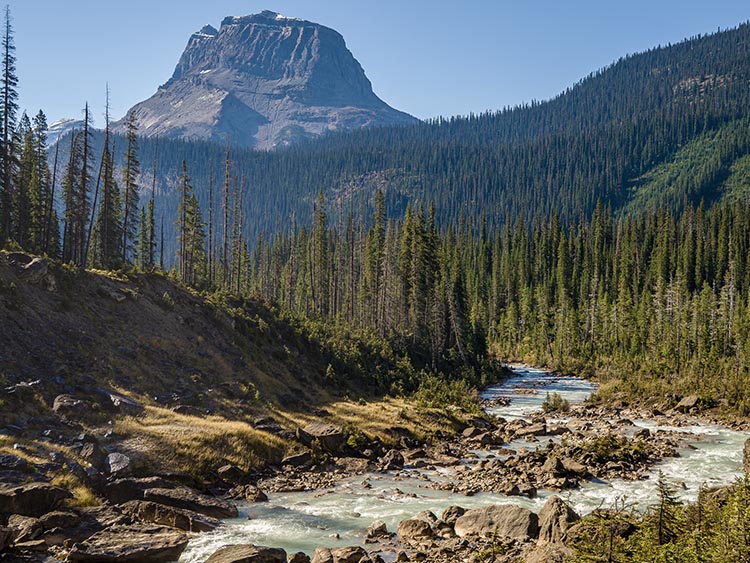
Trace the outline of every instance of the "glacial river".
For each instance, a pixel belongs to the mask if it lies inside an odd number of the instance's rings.
[[[425,488],[426,478],[436,481],[451,480],[453,469],[411,470],[396,475],[373,473],[343,480],[332,488],[309,492],[270,494],[267,503],[239,505],[239,518],[227,521],[225,526],[212,532],[196,535],[180,559],[180,563],[201,563],[220,547],[228,544],[247,543],[283,548],[289,553],[303,551],[311,555],[317,546],[336,547],[361,544],[367,527],[375,520],[385,521],[389,531],[395,531],[399,521],[429,509],[439,516],[444,509],[451,505],[473,508],[494,504],[519,504],[537,512],[552,493],[541,489],[536,499],[482,493],[469,496]],[[695,435],[694,449],[682,450],[678,458],[670,458],[654,467],[649,480],[632,482],[618,480],[586,484],[579,489],[565,492],[561,495],[581,514],[602,506],[611,506],[617,499],[645,508],[654,498],[656,477],[661,470],[669,481],[684,484],[677,492],[685,500],[695,499],[702,483],[712,486],[730,483],[741,474],[743,444],[748,434],[709,425],[697,425],[678,429]],[[578,378],[554,376],[544,371],[523,366],[512,366],[515,375],[500,385],[489,387],[482,393],[485,398],[507,397],[511,402],[506,406],[489,408],[488,412],[507,418],[527,418],[539,411],[547,393],[557,392],[572,403],[583,401],[595,388],[594,384]],[[634,420],[634,430],[644,426],[652,431],[673,428],[657,426],[652,420]],[[366,478],[372,488],[361,485]],[[482,457],[486,452],[477,451],[477,456]]]

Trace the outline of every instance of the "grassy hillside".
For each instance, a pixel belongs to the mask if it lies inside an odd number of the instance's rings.
[[[387,344],[361,335],[333,333],[318,325],[286,319],[257,301],[219,294],[203,295],[185,288],[161,274],[125,274],[75,270],[52,261],[20,253],[0,252],[0,378],[6,391],[0,405],[0,427],[7,428],[0,440],[0,453],[11,452],[20,439],[31,461],[41,463],[51,452],[66,449],[45,438],[51,432],[64,436],[84,430],[114,441],[118,450],[130,454],[146,472],[182,470],[204,477],[228,462],[247,469],[278,461],[294,447],[293,432],[297,426],[320,417],[388,443],[410,434],[425,438],[453,423],[443,410],[412,408],[404,399],[383,398],[392,387],[406,393],[417,389],[419,382],[407,359],[397,357]],[[82,427],[67,424],[52,412],[56,397],[68,394],[86,403]],[[139,403],[138,408],[114,408],[107,394],[114,392]],[[281,429],[267,429],[269,416]]]

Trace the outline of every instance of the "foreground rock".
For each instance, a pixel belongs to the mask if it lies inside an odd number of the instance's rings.
[[[213,553],[206,561],[206,563],[287,563],[287,558],[286,553],[283,549],[266,547],[249,544],[227,545]]]
[[[0,514],[14,514],[37,517],[53,511],[62,505],[63,501],[72,497],[71,493],[64,489],[44,483],[32,483],[23,485],[0,488]]]
[[[191,511],[215,518],[234,518],[238,516],[237,508],[231,503],[218,498],[207,496],[187,487],[182,486],[173,488],[151,488],[144,491],[143,499],[160,504]]]
[[[576,522],[580,520],[579,515],[566,503],[559,496],[551,496],[543,507],[538,516],[539,522],[539,530],[538,541],[541,543],[555,543],[560,544],[565,542],[567,534],[567,530]]]
[[[135,500],[125,503],[120,507],[123,512],[142,522],[167,526],[193,532],[204,532],[213,530],[222,525],[222,520],[187,510],[164,505],[153,502]]]
[[[457,519],[454,526],[456,535],[463,537],[474,535],[485,537],[497,536],[523,539],[528,538],[537,538],[539,530],[538,516],[531,511],[516,505],[495,505],[484,508],[469,510]]]
[[[83,542],[74,545],[68,556],[68,561],[77,561],[97,563],[117,562],[122,563],[165,563],[178,560],[190,540],[188,535],[172,528],[159,526],[137,525],[128,526],[115,526],[97,533]]]

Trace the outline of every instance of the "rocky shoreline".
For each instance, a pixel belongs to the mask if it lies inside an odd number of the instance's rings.
[[[133,561],[159,563],[177,560],[193,534],[214,530],[239,514],[234,502],[265,502],[269,493],[330,489],[343,479],[385,471],[395,479],[420,476],[426,488],[471,495],[482,491],[535,498],[538,490],[561,491],[577,488],[587,480],[646,479],[655,462],[674,455],[696,437],[679,431],[679,427],[696,423],[693,414],[674,409],[667,413],[602,407],[582,403],[565,412],[536,416],[529,420],[467,416],[463,432],[422,443],[406,437],[392,446],[371,439],[348,444],[344,430],[320,420],[295,430],[299,448],[278,466],[269,466],[257,474],[247,474],[231,464],[220,468],[214,482],[200,484],[183,474],[141,476],[125,454],[106,452],[96,438],[82,433],[76,448],[86,465],[53,462],[47,467],[29,466],[21,456],[0,455],[0,547],[7,561]],[[285,561],[323,563],[397,561],[468,561],[475,553],[486,553],[489,561],[560,561],[568,551],[565,540],[579,518],[559,497],[552,496],[538,515],[513,504],[470,510],[452,506],[439,517],[427,511],[401,522],[395,534],[376,521],[368,531],[365,545],[333,549],[319,548],[311,558],[304,554],[287,554],[282,550],[249,545],[223,547],[207,560],[213,563],[248,561]],[[52,476],[59,471],[73,472],[94,491],[100,506],[70,508],[67,503],[72,495],[65,487],[51,484]],[[645,418],[677,430],[649,430],[636,427],[632,421]],[[62,397],[55,412],[66,413],[75,408]],[[451,468],[436,477],[435,468]],[[372,486],[364,476],[361,487]],[[127,402],[122,408],[138,408]]]

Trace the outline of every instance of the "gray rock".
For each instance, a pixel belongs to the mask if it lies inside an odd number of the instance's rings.
[[[333,559],[333,563],[370,563],[370,559],[365,549],[360,546],[348,546],[330,550]]]
[[[387,529],[387,526],[385,522],[379,520],[374,522],[366,531],[366,540],[375,540],[379,538],[387,537],[390,535]]]
[[[188,543],[190,537],[185,533],[172,528],[160,526],[134,524],[127,526],[114,526],[96,533],[84,541],[74,545],[67,557],[67,561],[76,561],[102,563],[114,562],[123,563],[165,563],[178,560]]]
[[[296,552],[298,553],[288,555],[288,563],[311,563],[311,560],[309,556],[303,552]]]
[[[322,422],[313,422],[303,428],[299,428],[297,432],[297,436],[300,442],[311,448],[316,440],[323,449],[331,453],[337,453],[344,444],[344,434],[342,429]]]
[[[159,477],[148,477],[146,478],[127,478],[119,479],[107,483],[103,490],[103,494],[112,504],[121,504],[131,500],[140,500],[144,499],[146,490],[156,488],[164,489],[169,488],[173,488],[177,485],[167,480]]]
[[[435,534],[430,523],[423,519],[412,518],[400,521],[397,531],[397,535],[402,542],[421,541],[430,540],[434,538]]]
[[[558,496],[552,496],[547,501],[538,515],[539,523],[539,530],[538,541],[541,543],[564,543],[566,537],[566,533],[572,524],[580,520],[580,518],[574,510]]]
[[[500,537],[507,537],[519,539],[534,538],[538,536],[538,516],[529,510],[516,505],[494,505],[485,508],[469,510],[456,520],[454,527],[456,534],[460,537],[475,535],[486,537],[492,537],[496,534]]]
[[[306,451],[301,453],[290,455],[282,459],[282,466],[300,467],[308,464],[312,462],[312,455],[310,451]]]
[[[0,470],[24,471],[28,469],[29,465],[26,459],[17,456],[11,455],[0,455]]]
[[[226,482],[234,484],[240,484],[246,477],[246,473],[236,466],[232,464],[228,464],[219,468],[217,471],[219,478]]]
[[[329,548],[322,547],[318,547],[315,551],[312,558],[311,563],[334,563],[332,552]]]
[[[286,552],[282,549],[257,546],[250,544],[241,544],[237,545],[230,545],[222,547],[212,554],[206,561],[206,563],[287,563],[287,559]]]
[[[447,524],[453,526],[458,518],[465,513],[465,509],[459,506],[450,506],[443,511],[441,519]]]
[[[103,408],[117,413],[135,416],[143,412],[144,408],[141,403],[114,391],[100,387],[99,386],[96,390],[104,399]]]
[[[170,80],[151,97],[132,108],[140,123],[139,133],[147,137],[160,136],[225,141],[228,135],[234,145],[271,149],[328,132],[380,125],[416,123],[416,119],[387,105],[374,94],[361,66],[346,47],[343,37],[334,30],[312,22],[288,18],[266,10],[260,14],[224,18],[219,31],[208,25],[192,36]],[[115,131],[124,133],[124,120],[113,126]]]
[[[378,469],[382,471],[391,471],[403,468],[404,464],[404,459],[402,454],[397,449],[391,449],[381,458],[378,464]]]
[[[64,489],[44,483],[31,483],[22,485],[0,488],[0,514],[16,514],[37,517],[53,511],[62,505],[65,500],[73,496],[70,492]]]
[[[675,411],[682,413],[688,413],[691,409],[699,407],[700,403],[699,396],[692,395],[682,398],[679,402],[675,407]]]
[[[169,489],[157,488],[145,489],[143,499],[169,506],[185,509],[216,518],[235,518],[238,514],[237,508],[231,503],[221,499],[205,495],[187,487],[181,486]]]
[[[114,452],[107,455],[104,461],[104,469],[106,474],[110,477],[116,479],[124,478],[130,476],[132,473],[132,463],[130,459],[127,455],[118,452]]]
[[[87,403],[68,394],[62,394],[55,397],[53,404],[53,411],[60,416],[80,418],[84,416],[90,411],[90,407]]]
[[[172,507],[148,501],[133,500],[119,506],[122,511],[140,522],[168,526],[186,531],[197,532],[204,532],[213,530],[222,525],[222,521],[218,519],[184,509]]]
[[[96,443],[88,442],[83,445],[78,453],[79,457],[90,464],[93,467],[100,469],[104,468],[106,458],[107,458],[106,452]]]

